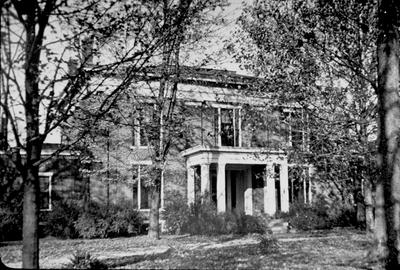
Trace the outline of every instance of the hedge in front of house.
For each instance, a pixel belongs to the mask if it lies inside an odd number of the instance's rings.
[[[300,202],[296,202],[291,205],[288,213],[281,213],[275,217],[282,218],[287,221],[291,227],[304,231],[311,230],[330,229],[334,227],[342,227],[355,226],[357,222],[355,210],[341,203],[329,203],[323,196],[318,196],[313,204],[307,204]]]
[[[2,202],[0,205],[0,241],[11,241],[18,240],[22,239],[22,207],[18,205],[14,207],[10,207]]]
[[[44,214],[42,220],[43,224],[42,232],[44,236],[48,235],[63,238],[101,238],[127,236],[138,235],[143,225],[143,220],[139,212],[135,210],[132,206],[127,203],[122,203],[118,205],[110,204],[108,207],[91,202],[88,212],[83,211],[82,207],[77,202],[71,201],[59,201],[54,203],[53,210]]]
[[[125,236],[138,235],[143,224],[143,220],[139,212],[133,209],[131,205],[121,204],[123,205],[110,205],[109,207],[97,205],[92,205],[92,206],[89,212],[81,214],[77,220],[74,223],[75,228],[79,236],[83,238],[101,238]]]
[[[267,226],[260,217],[255,217],[247,215],[237,215],[233,213],[218,213],[215,204],[208,199],[203,199],[199,198],[195,203],[188,205],[185,198],[181,194],[177,193],[166,203],[165,208],[162,214],[165,221],[166,230],[170,233],[177,234],[208,235],[231,234],[263,233],[267,232]],[[203,198],[210,198],[206,194]]]

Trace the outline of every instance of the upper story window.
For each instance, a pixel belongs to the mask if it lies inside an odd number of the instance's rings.
[[[216,142],[218,146],[240,146],[241,142],[240,141],[240,108],[216,108],[215,120],[213,121],[217,124],[215,125],[217,137],[216,135]]]
[[[151,131],[152,113],[153,115],[154,105],[152,104],[146,104],[142,106],[137,108],[134,114],[133,119],[133,138],[132,145],[135,146],[148,146],[149,144],[149,135]]]
[[[306,150],[307,140],[307,120],[303,110],[289,110],[283,112],[283,116],[284,120],[287,124],[287,136],[288,136],[287,140],[291,148],[302,150]]]
[[[40,190],[40,210],[43,211],[51,211],[52,209],[52,195],[51,197],[52,191],[52,179],[53,173],[51,172],[39,172]]]

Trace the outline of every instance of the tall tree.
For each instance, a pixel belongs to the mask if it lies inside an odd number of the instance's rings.
[[[400,80],[399,67],[399,57],[400,49],[399,45],[400,9],[400,2],[393,0],[380,0],[378,6],[378,22],[377,26],[378,30],[377,48],[378,68],[378,85],[377,94],[378,98],[379,128],[378,162],[379,168],[379,177],[377,185],[376,200],[376,209],[377,221],[380,225],[378,235],[378,244],[380,249],[387,253],[384,256],[386,269],[398,269],[400,265],[400,167],[400,107],[399,84]]]
[[[260,91],[268,91],[281,103],[293,102],[305,108],[310,117],[309,127],[311,160],[316,166],[323,168],[328,159],[342,166],[331,166],[330,170],[320,170],[321,178],[329,179],[334,186],[349,191],[345,197],[353,193],[361,193],[361,178],[368,184],[363,187],[370,187],[373,183],[373,174],[368,169],[374,166],[372,139],[376,129],[375,119],[376,115],[376,99],[372,92],[377,88],[375,78],[376,70],[375,45],[376,29],[369,24],[376,18],[376,8],[373,1],[342,0],[338,1],[305,1],[290,0],[286,1],[257,1],[255,5],[247,7],[239,20],[242,30],[238,35],[246,35],[252,41],[242,45],[250,48],[244,50],[239,48],[238,59],[244,67],[264,78],[264,84],[260,86]],[[350,164],[363,168],[358,174],[362,173],[362,177],[349,177],[350,173],[343,174],[343,161],[350,169]],[[367,211],[367,226],[371,231],[373,226],[372,217],[371,196],[365,199]],[[303,156],[310,161],[309,156],[301,153],[294,153],[299,157]],[[351,197],[361,200],[362,196]],[[349,187],[350,182],[356,183]]]
[[[108,138],[106,131],[108,124],[113,135],[112,129],[124,129],[129,128],[137,133],[146,142],[152,163],[148,169],[149,177],[148,181],[143,181],[150,194],[150,223],[149,236],[158,239],[160,230],[159,221],[159,209],[161,205],[161,184],[165,166],[171,149],[179,143],[183,127],[182,118],[177,112],[181,109],[177,104],[178,84],[180,80],[180,65],[189,62],[187,58],[180,59],[181,53],[193,57],[197,45],[210,37],[210,28],[222,22],[221,14],[215,10],[219,7],[223,8],[226,4],[225,0],[214,1],[208,0],[186,0],[176,1],[165,0],[152,3],[153,9],[159,11],[159,18],[151,25],[152,33],[170,33],[163,41],[162,45],[154,52],[153,65],[143,70],[136,78],[137,86],[134,82],[130,86],[130,91],[125,92],[111,107],[111,111],[102,117],[97,126],[91,124],[97,117],[95,113],[105,98],[104,94],[92,97],[86,100],[75,115],[74,120],[69,123],[72,127],[70,134],[72,138],[84,136],[87,140],[83,140],[79,147],[92,147],[96,154],[106,156],[104,149],[108,149],[106,142],[110,139],[112,145],[119,145],[118,151],[111,150],[111,164],[124,175],[132,169],[119,155],[131,147],[131,138]],[[210,60],[206,57],[197,60],[201,64]],[[140,119],[144,115],[152,119]],[[104,164],[108,163],[104,158]],[[105,167],[103,171],[108,171]]]
[[[125,91],[137,74],[156,56],[156,52],[179,28],[160,29],[155,27],[162,17],[159,9],[155,8],[152,1],[121,1],[109,0],[100,2],[91,0],[82,1],[42,0],[25,1],[12,0],[1,3],[2,30],[1,73],[2,81],[11,82],[0,91],[7,99],[0,99],[0,105],[7,118],[13,136],[7,140],[7,154],[13,147],[19,157],[13,160],[24,184],[23,223],[23,268],[39,268],[38,218],[39,214],[39,166],[49,158],[41,155],[44,143],[49,134],[63,126],[75,113],[83,100],[89,98],[95,93],[101,90],[106,93],[106,97],[94,113],[96,121],[106,113],[121,93]],[[117,55],[109,53],[114,48],[124,46]],[[68,148],[66,145],[61,145],[54,155]],[[122,44],[121,37],[128,37],[129,42]],[[102,52],[102,58],[95,57]],[[114,74],[120,74],[117,79]]]

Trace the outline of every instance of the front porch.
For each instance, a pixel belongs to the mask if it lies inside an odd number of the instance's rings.
[[[192,203],[200,196],[209,195],[211,200],[215,202],[219,212],[231,211],[238,213],[244,213],[248,215],[253,215],[259,212],[273,215],[278,211],[287,212],[289,207],[288,167],[287,158],[283,151],[268,151],[258,148],[228,147],[213,147],[197,146],[186,150],[181,154],[186,158],[187,174],[187,195],[188,203]]]

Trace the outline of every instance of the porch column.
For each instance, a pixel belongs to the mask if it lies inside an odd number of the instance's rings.
[[[273,164],[267,164],[266,167],[266,171],[264,181],[264,211],[265,213],[270,215],[274,215],[276,211],[276,199],[275,182],[273,170]]]
[[[226,164],[222,163],[218,163],[217,176],[217,208],[218,212],[225,212],[226,210],[226,185],[225,168]]]
[[[281,163],[280,172],[280,189],[281,207],[281,211],[284,212],[288,212],[289,210],[289,199],[288,180],[288,166],[287,162],[283,162],[285,163]]]
[[[201,167],[201,194],[203,197],[206,193],[208,197],[209,195],[210,197],[210,178],[209,174],[210,170],[210,164],[202,164]]]
[[[195,172],[194,167],[188,167],[187,170],[187,194],[188,204],[194,203],[195,199],[195,178],[194,174]]]
[[[244,202],[244,210],[246,215],[253,215],[253,197],[252,178],[252,173],[251,166],[247,171],[246,169],[245,179],[245,183]]]

